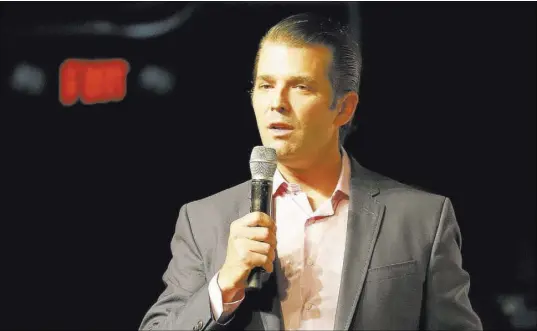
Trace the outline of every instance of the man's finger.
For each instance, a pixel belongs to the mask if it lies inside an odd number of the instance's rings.
[[[242,218],[240,224],[249,227],[267,227],[275,230],[275,223],[272,218],[268,215],[264,213],[260,212],[253,212],[248,214]]]
[[[237,236],[260,242],[265,242],[271,244],[276,244],[276,237],[275,233],[268,228],[262,227],[248,227],[244,228],[237,229]]]

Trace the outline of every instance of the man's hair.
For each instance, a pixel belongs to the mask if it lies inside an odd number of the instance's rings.
[[[357,42],[352,37],[348,31],[347,27],[343,26],[329,18],[325,18],[311,13],[301,13],[284,19],[272,27],[260,41],[254,64],[253,79],[255,83],[257,71],[257,67],[261,49],[265,42],[272,42],[285,44],[290,46],[301,47],[309,45],[322,45],[331,49],[333,57],[331,68],[329,70],[329,78],[334,92],[334,96],[330,108],[333,109],[337,106],[337,99],[341,97],[346,93],[352,91],[358,92],[359,88],[362,63],[360,48]],[[340,128],[340,144],[342,144],[352,129],[352,117],[348,123]]]

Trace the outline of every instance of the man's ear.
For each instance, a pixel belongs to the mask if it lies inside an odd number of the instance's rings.
[[[345,94],[343,98],[341,99],[337,116],[336,116],[334,124],[339,125],[337,126],[342,126],[349,122],[353,117],[355,111],[359,101],[359,97],[357,93],[352,91]]]

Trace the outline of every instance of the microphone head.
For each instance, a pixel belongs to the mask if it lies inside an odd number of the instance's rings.
[[[253,148],[250,159],[250,168],[252,179],[268,180],[272,182],[277,165],[277,158],[275,149],[267,147],[261,146],[257,146]]]

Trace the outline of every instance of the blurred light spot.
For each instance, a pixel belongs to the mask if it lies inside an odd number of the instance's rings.
[[[168,17],[147,23],[119,24],[109,21],[89,21],[83,24],[78,23],[76,24],[50,25],[41,25],[36,28],[34,32],[38,34],[68,35],[77,34],[100,35],[120,36],[129,38],[144,39],[157,37],[175,30],[182,26],[185,22],[189,20],[200,5],[195,3],[190,3],[180,10]]]
[[[521,297],[513,296],[500,296],[498,300],[500,303],[503,313],[510,317],[512,315],[522,306],[523,302]]]
[[[112,33],[114,29],[114,25],[112,23],[104,21],[96,21],[91,25],[95,30],[97,34],[108,34]]]
[[[45,74],[43,70],[33,65],[25,63],[22,63],[17,65],[13,71],[10,81],[11,87],[15,90],[19,92],[31,95],[38,95],[42,93],[44,89],[46,81]]]
[[[153,65],[148,65],[142,69],[139,75],[139,84],[144,88],[157,94],[161,95],[166,94],[172,91],[174,87],[175,81],[174,75],[167,70],[157,66]]]
[[[504,314],[510,318],[511,325],[517,329],[535,329],[537,326],[537,311],[528,309],[524,301],[524,298],[520,295],[502,295],[498,297],[498,301]]]

